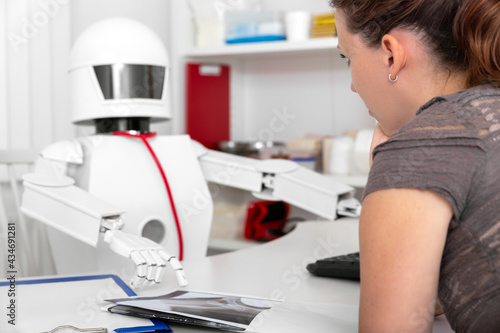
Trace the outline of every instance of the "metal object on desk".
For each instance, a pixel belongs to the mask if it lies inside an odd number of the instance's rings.
[[[217,149],[223,152],[229,153],[242,156],[257,158],[262,158],[265,151],[269,152],[268,156],[269,155],[279,153],[283,151],[286,147],[286,144],[283,142],[269,141],[222,141],[218,143],[218,147]]]
[[[47,332],[41,332],[44,333],[76,333],[74,332],[83,333],[108,333],[108,332],[107,328],[85,328],[81,329],[70,325],[63,325],[55,328]]]

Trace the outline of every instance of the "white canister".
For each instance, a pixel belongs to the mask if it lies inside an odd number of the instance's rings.
[[[336,175],[348,175],[351,171],[352,165],[351,161],[352,157],[352,151],[354,144],[354,138],[347,136],[343,136],[333,139],[332,141],[330,158],[329,169],[329,173]]]
[[[369,173],[370,168],[369,163],[370,151],[371,143],[374,131],[373,129],[363,129],[358,131],[355,139],[352,158],[353,162],[353,169],[356,174],[365,175]]]
[[[288,41],[303,41],[308,40],[310,36],[311,26],[311,13],[304,11],[290,11],[285,14],[286,37]]]

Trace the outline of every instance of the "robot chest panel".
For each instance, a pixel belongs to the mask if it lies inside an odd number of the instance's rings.
[[[104,137],[101,141],[86,150],[86,161],[88,184],[88,191],[127,211],[127,215],[134,214],[141,212],[150,214],[171,215],[171,210],[166,187],[158,165],[147,148],[140,139],[119,137]],[[154,151],[167,180],[176,205],[182,207],[188,205],[193,198],[203,192],[209,199],[208,188],[197,160],[193,153],[190,140],[183,136],[150,138],[150,144]]]

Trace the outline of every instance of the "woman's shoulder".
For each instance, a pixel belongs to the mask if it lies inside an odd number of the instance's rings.
[[[462,90],[452,94],[438,96],[432,99],[421,107],[417,112],[417,116],[421,114],[434,113],[440,113],[440,111],[446,111],[447,108],[453,108],[457,107],[464,108],[481,108],[482,104],[490,104],[489,107],[494,107],[498,112],[500,108],[497,104],[500,99],[500,87],[496,87],[490,84],[485,84]]]
[[[415,117],[394,134],[391,138],[395,141],[399,141],[429,139],[449,139],[480,140],[492,132],[500,131],[500,89],[491,85],[481,85],[454,93],[454,94],[435,97],[419,109]]]

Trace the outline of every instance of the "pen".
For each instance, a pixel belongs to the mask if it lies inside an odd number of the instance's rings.
[[[167,332],[172,332],[171,328],[166,324],[163,322],[155,320],[151,320],[153,321],[155,325],[153,326],[142,326],[132,327],[118,328],[114,330],[117,333],[137,333],[156,332],[160,332],[158,331]]]

